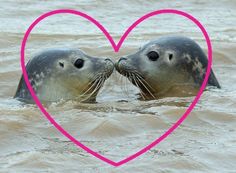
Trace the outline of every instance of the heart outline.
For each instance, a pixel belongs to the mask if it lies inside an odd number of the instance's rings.
[[[44,115],[50,123],[52,123],[57,130],[75,144],[90,154],[103,161],[107,163],[116,167],[120,166],[134,159],[143,154],[155,146],[163,140],[168,136],[186,119],[193,109],[199,100],[207,84],[211,69],[212,61],[212,47],[210,39],[206,30],[200,22],[194,17],[186,12],[178,10],[172,9],[167,9],[157,10],[146,14],[141,17],[132,24],[124,33],[120,38],[117,44],[114,41],[112,37],[106,29],[96,20],[92,17],[82,12],[70,9],[58,9],[56,10],[50,11],[41,15],[30,25],[26,31],[22,40],[20,53],[21,57],[20,59],[21,63],[21,67],[24,79],[29,90],[36,104],[40,110]],[[58,124],[46,110],[41,103],[34,91],[29,81],[25,65],[25,49],[27,40],[30,34],[33,29],[39,22],[48,17],[54,15],[59,14],[63,14],[61,13],[66,13],[76,15],[84,18],[88,20],[97,26],[103,33],[109,41],[114,51],[118,52],[124,41],[127,37],[130,32],[139,24],[143,21],[153,16],[164,14],[176,14],[185,17],[193,22],[201,31],[204,37],[207,44],[208,52],[208,63],[206,72],[205,77],[199,90],[197,94],[192,102],[183,115],[166,131],[159,137],[143,148],[142,148],[137,152],[117,162],[113,161],[89,148],[80,142],[67,132],[62,126]]]

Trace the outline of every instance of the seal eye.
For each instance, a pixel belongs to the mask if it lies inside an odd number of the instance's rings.
[[[84,63],[84,60],[82,59],[77,59],[74,64],[75,67],[79,68],[79,69],[83,67]]]
[[[148,58],[152,61],[156,61],[159,57],[159,54],[157,52],[153,51],[152,51],[147,54]]]

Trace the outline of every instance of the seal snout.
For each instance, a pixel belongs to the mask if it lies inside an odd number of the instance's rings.
[[[114,63],[110,58],[106,58],[104,59],[105,63],[105,72],[104,70],[106,78],[108,78],[112,73],[114,69]]]
[[[126,57],[122,57],[115,63],[115,67],[118,72],[122,74],[125,73],[127,64],[127,58]]]

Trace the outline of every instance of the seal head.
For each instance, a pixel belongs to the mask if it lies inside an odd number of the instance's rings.
[[[150,42],[143,46],[140,50],[133,54],[121,57],[115,65],[117,71],[121,74],[127,77],[133,84],[139,88],[141,92],[141,96],[145,99],[151,99],[166,96],[184,96],[195,95],[198,91],[204,79],[208,61],[206,55],[198,44],[192,40],[186,37],[174,36],[169,36],[167,37],[162,37],[156,40]],[[212,70],[208,81],[208,85],[215,86],[221,88]]]
[[[106,59],[98,58],[87,55],[79,49],[55,49],[51,50],[45,51],[37,55],[33,58],[27,63],[26,68],[29,80],[33,88],[39,99],[43,102],[52,102],[62,100],[74,100],[90,102],[96,101],[95,100],[99,90],[103,85],[105,81],[112,73],[114,68],[114,64],[110,59]],[[32,98],[22,75],[16,93],[14,97],[20,100],[31,102]]]

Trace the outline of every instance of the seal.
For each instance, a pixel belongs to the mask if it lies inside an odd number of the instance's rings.
[[[53,102],[63,100],[75,100],[83,102],[94,102],[99,90],[103,85],[106,79],[112,74],[114,67],[114,63],[109,59],[104,59],[96,57],[89,56],[79,49],[51,49],[40,53],[32,58],[26,65],[26,69],[30,83],[36,94],[41,101],[42,102]],[[14,98],[24,101],[29,102],[33,101],[30,93],[27,87],[22,75]]]
[[[167,36],[161,37],[159,39],[151,41],[138,50],[136,53],[132,54],[122,57],[116,62],[115,66],[117,71],[121,74],[127,77],[134,85],[140,89],[140,94],[144,100],[150,99],[154,99],[162,97],[171,96],[175,97],[180,96],[191,96],[195,95],[198,91],[204,79],[207,67],[208,60],[205,54],[201,48],[196,42],[189,38],[180,36]],[[220,86],[211,68],[211,72],[208,81],[208,86],[214,86],[220,89]]]

